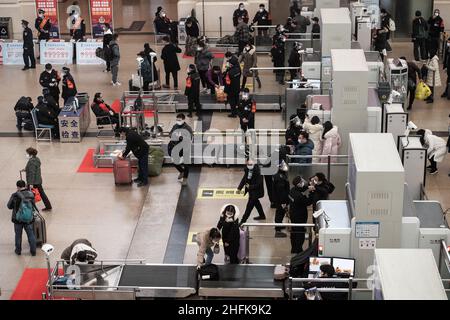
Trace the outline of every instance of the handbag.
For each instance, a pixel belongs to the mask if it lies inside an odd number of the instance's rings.
[[[420,82],[417,86],[415,98],[419,100],[424,100],[428,98],[432,93],[430,88],[424,82]]]
[[[32,193],[33,192],[35,199],[35,203],[40,202],[42,199],[39,191],[38,188],[31,188]]]

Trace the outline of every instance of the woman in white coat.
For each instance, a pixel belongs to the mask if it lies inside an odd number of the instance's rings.
[[[306,115],[305,120],[303,124],[303,128],[308,134],[309,132],[309,137],[313,142],[314,144],[313,155],[319,155],[322,149],[321,142],[321,140],[323,132],[323,127],[320,123],[320,121],[319,117],[315,116],[313,116],[310,120],[308,115]],[[313,162],[316,162],[315,159],[313,159]]]
[[[322,142],[322,149],[320,154],[324,156],[333,155],[338,155],[338,150],[341,144],[341,140],[340,136],[338,132],[338,127],[333,125],[330,121],[326,121],[323,126]],[[321,160],[322,163],[327,163],[328,159],[323,157]],[[331,162],[336,162],[338,159],[332,157]]]
[[[425,101],[428,103],[433,103],[434,99],[434,97],[435,87],[439,87],[442,85],[441,80],[441,78],[439,68],[439,59],[437,55],[436,55],[431,58],[426,65],[426,67],[428,71],[426,79],[426,84],[430,87],[432,94]]]
[[[427,152],[428,158],[430,162],[430,166],[426,168],[430,170],[430,174],[436,174],[438,171],[437,167],[437,163],[443,161],[447,152],[447,148],[445,140],[432,134],[432,131],[425,129],[421,129],[416,132],[420,137],[420,141],[425,148],[427,148]]]

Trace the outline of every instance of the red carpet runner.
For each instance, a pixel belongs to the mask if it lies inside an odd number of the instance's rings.
[[[88,149],[88,150],[84,158],[77,171],[77,173],[112,173],[112,168],[96,168],[94,165],[93,157],[94,151],[94,149]]]
[[[48,274],[47,269],[33,269],[27,268],[23,273],[21,278],[14,292],[10,298],[10,300],[42,300],[42,293],[47,291],[46,290],[45,286],[48,279]]]

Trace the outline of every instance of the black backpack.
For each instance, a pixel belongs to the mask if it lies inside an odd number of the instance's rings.
[[[111,46],[106,46],[104,50],[104,57],[106,61],[111,61],[114,57],[113,51]]]
[[[328,187],[327,185],[328,189],[328,193],[331,194],[332,194],[335,189],[335,186],[330,182],[327,183]]]

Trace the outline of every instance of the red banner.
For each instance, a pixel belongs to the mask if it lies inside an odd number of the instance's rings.
[[[103,28],[105,23],[108,23],[113,30],[112,19],[113,10],[112,5],[112,0],[90,0],[90,11],[91,17],[92,33],[93,37],[102,37],[104,32]]]
[[[45,17],[49,19],[51,24],[50,34],[50,38],[59,38],[59,23],[58,19],[57,0],[36,0],[36,14],[37,16],[39,10],[41,9],[45,11]]]

